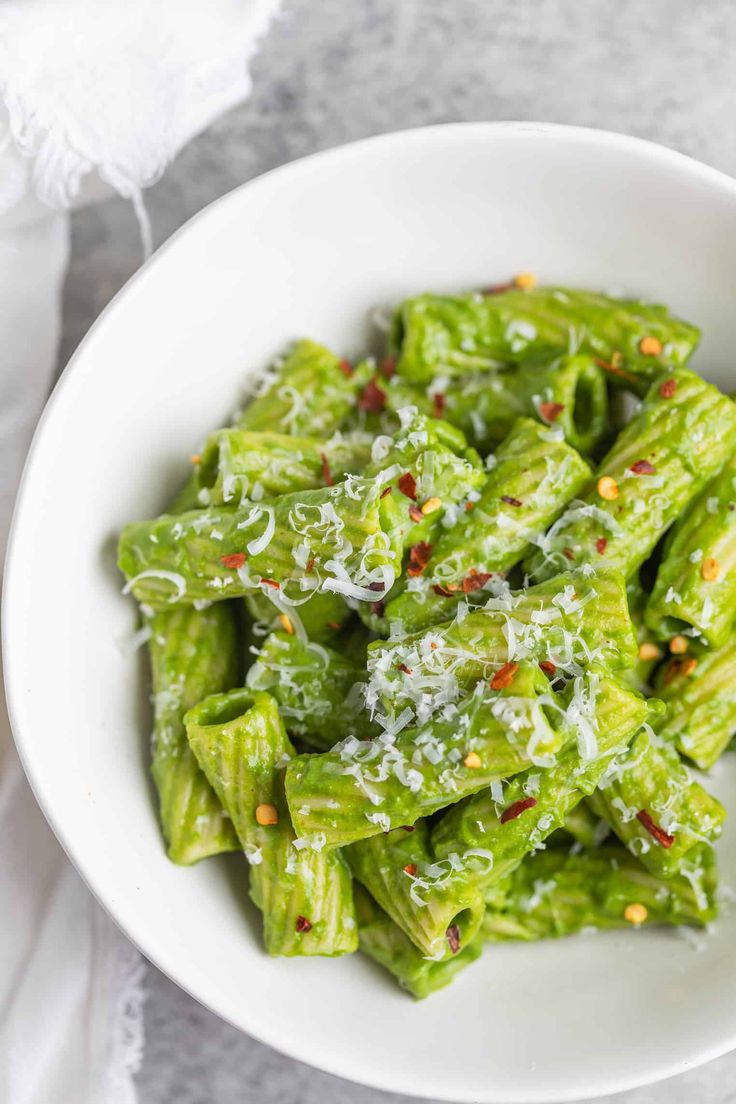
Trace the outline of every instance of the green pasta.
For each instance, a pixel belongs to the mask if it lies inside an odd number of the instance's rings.
[[[597,471],[596,480],[578,502],[574,501],[550,531],[546,543],[527,560],[526,569],[534,579],[545,579],[573,565],[613,566],[629,577],[650,554],[663,532],[675,521],[705,483],[721,468],[732,448],[733,437],[736,432],[736,404],[690,371],[680,370],[653,383],[638,414],[623,429]]]
[[[264,587],[243,596],[248,616],[262,637],[270,631],[300,631],[306,639],[319,643],[334,644],[340,632],[352,616],[352,612],[342,595],[328,591],[316,590],[297,606],[279,602],[276,606],[271,596],[271,588]]]
[[[615,833],[654,875],[666,878],[682,873],[684,865],[705,844],[714,842],[720,835],[725,814],[722,805],[692,778],[680,760],[676,750],[648,729],[643,729],[624,753],[615,760],[592,799],[592,806],[610,825]]]
[[[576,854],[548,850],[531,856],[504,881],[489,892],[483,930],[486,940],[494,942],[562,937],[588,929],[611,929],[665,924],[703,926],[714,920],[717,914],[715,893],[716,873],[712,852],[705,852],[703,861],[683,875],[666,880],[655,876],[622,847],[606,847],[595,851]]]
[[[578,742],[562,750],[554,765],[543,771],[532,768],[510,781],[506,787],[477,794],[445,814],[432,833],[432,849],[437,858],[448,860],[448,877],[454,881],[469,880],[486,888],[516,868],[526,855],[540,846],[549,835],[564,826],[566,818],[581,800],[593,792],[616,756],[626,748],[633,735],[657,708],[651,706],[639,695],[611,679],[597,680],[594,675],[594,682],[578,688],[571,700],[573,715],[578,714]],[[459,857],[460,863],[449,862],[454,855]]]
[[[152,773],[158,791],[160,818],[170,860],[182,864],[191,864],[210,855],[239,848],[238,839],[218,797],[207,780],[188,744],[183,719],[185,713],[203,697],[229,689],[238,682],[237,644],[233,611],[229,604],[224,603],[203,611],[183,606],[154,614],[146,620],[152,675],[154,722]]]
[[[497,573],[505,574],[556,519],[568,501],[580,492],[592,474],[582,457],[548,428],[528,419],[519,419],[506,440],[495,455],[495,461],[476,501],[468,503],[473,509],[463,511],[453,525],[432,544],[419,550],[423,553],[417,566],[409,562],[409,573],[414,575],[407,590],[387,603],[385,613],[388,620],[401,622],[404,632],[412,633],[434,623],[453,618],[461,597],[471,602],[489,597],[485,585],[494,583],[488,576]]]
[[[479,889],[471,884],[440,888],[426,901],[416,889],[417,869],[431,867],[433,861],[429,844],[429,832],[425,822],[421,821],[411,831],[401,828],[354,843],[346,851],[346,857],[356,879],[362,883],[379,905],[424,954],[437,961],[455,956],[463,947],[473,942],[480,928],[485,910],[485,902]]]
[[[702,491],[685,515],[672,528],[646,611],[646,623],[660,639],[693,629],[714,648],[726,643],[736,617],[736,455],[732,455],[720,472]],[[718,430],[708,426],[708,438]],[[732,447],[734,441],[724,440],[725,447]],[[713,447],[721,453],[718,445],[714,440]]]
[[[251,690],[268,691],[275,699],[288,731],[317,749],[328,750],[348,733],[361,740],[379,734],[378,725],[372,721],[364,703],[365,670],[331,649],[311,641],[303,641],[294,636],[283,633],[273,633],[267,637],[259,651],[256,663],[249,670],[247,682]]]
[[[411,381],[427,382],[439,373],[460,375],[571,352],[595,356],[614,369],[610,378],[640,392],[665,368],[682,366],[688,359],[700,338],[698,329],[670,315],[665,307],[632,300],[616,299],[587,291],[542,286],[531,290],[508,289],[494,294],[472,293],[460,296],[423,295],[403,302],[396,313],[390,340],[398,358],[397,371]]]
[[[673,658],[661,670],[657,679],[657,693],[666,703],[667,711],[659,730],[663,739],[672,743],[700,769],[709,770],[728,746],[736,730],[736,651],[732,640],[724,647],[717,650],[700,649],[697,653]]]
[[[547,680],[536,666],[521,666],[510,683],[498,691],[479,685],[473,695],[420,727],[403,728],[394,738],[384,734],[365,744],[351,736],[327,754],[297,756],[287,767],[286,791],[293,822],[300,835],[324,837],[327,846],[340,846],[403,825],[408,825],[487,786],[491,781],[516,774],[535,762],[549,763],[568,734],[556,728],[556,711],[548,706]]]
[[[355,888],[356,911],[358,916],[360,949],[394,976],[401,987],[409,992],[415,999],[423,999],[449,984],[459,972],[478,958],[482,952],[482,940],[478,938],[462,947],[457,954],[438,960],[427,958],[411,941],[406,935],[358,884]]]
[[[315,490],[343,479],[347,474],[360,472],[370,462],[372,438],[363,433],[335,434],[329,439],[290,436],[266,431],[255,432],[235,428],[220,430],[210,438],[202,452],[196,472],[199,505],[241,505],[245,499],[261,500],[302,490]]]
[[[304,581],[308,589],[300,591],[302,600],[317,588],[372,598],[374,586],[381,592],[389,588],[397,570],[398,554],[382,527],[380,499],[382,487],[379,480],[354,478],[332,487],[280,496],[271,503],[259,503],[234,509],[222,507],[196,511],[176,517],[166,515],[153,521],[128,524],[120,539],[118,562],[136,599],[157,608],[172,602],[216,601],[245,594],[261,585],[274,600],[283,600],[286,583]]]
[[[421,717],[431,715],[436,702],[456,698],[460,691],[508,662],[532,659],[575,674],[587,666],[615,670],[633,666],[639,651],[629,615],[624,580],[617,572],[600,572],[589,577],[574,572],[563,574],[522,591],[508,591],[488,599],[484,607],[430,629],[393,641],[376,641],[368,648],[369,705],[382,698],[398,709],[405,701],[417,703]]]
[[[357,946],[357,929],[349,874],[340,854],[299,846],[289,819],[283,792],[283,765],[293,754],[275,702],[268,694],[237,690],[205,699],[186,714],[185,721],[190,746],[229,815],[250,863],[250,896],[263,915],[264,939],[267,951],[274,955],[338,955],[352,952]]]

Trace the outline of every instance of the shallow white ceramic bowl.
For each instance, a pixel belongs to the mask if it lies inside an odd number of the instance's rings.
[[[168,863],[161,845],[147,766],[149,717],[142,657],[125,657],[117,643],[134,629],[135,610],[122,596],[113,558],[116,535],[126,521],[160,512],[182,477],[183,461],[232,408],[244,381],[295,336],[310,335],[351,356],[370,338],[369,308],[427,289],[456,289],[498,282],[523,268],[545,280],[655,297],[704,327],[697,365],[714,380],[733,389],[736,273],[736,182],[678,154],[637,140],[600,132],[530,124],[466,124],[380,137],[292,164],[233,192],[191,221],[127,286],[92,329],[53,395],[35,439],[17,507],[7,570],[4,617],[6,678],[14,731],[33,788],[53,828],[90,887],[125,931],[162,970],[227,1020],[289,1054],[342,1076],[388,1089],[456,1101],[559,1101],[612,1092],[685,1070],[736,1046],[736,912],[725,915],[699,953],[678,933],[628,932],[493,949],[445,991],[416,1006],[367,960],[271,961],[262,953],[240,858],[210,860],[189,871]],[[715,788],[736,807],[736,769],[722,765]],[[724,882],[733,880],[736,844],[730,828],[721,848]]]

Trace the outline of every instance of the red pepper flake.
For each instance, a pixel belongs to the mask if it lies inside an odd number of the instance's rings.
[[[235,553],[223,555],[220,558],[221,563],[227,568],[232,569],[237,569],[243,566],[246,561],[246,557],[244,553]]]
[[[506,663],[495,673],[490,682],[491,689],[498,690],[508,687],[513,680],[519,668],[519,663],[511,661]]]
[[[665,686],[669,685],[675,677],[687,677],[694,671],[697,666],[697,660],[693,655],[674,659],[667,665],[663,680]]]
[[[522,501],[515,498],[507,495],[502,495],[502,501],[512,506],[517,508],[522,506]]]
[[[489,286],[482,289],[481,293],[485,296],[490,296],[502,293],[511,289],[515,286],[512,282],[508,282]]]
[[[656,841],[663,847],[667,849],[671,847],[675,841],[675,837],[667,832],[661,827],[657,825],[647,810],[641,810],[636,814],[637,818],[643,826]]]
[[[366,589],[376,592],[383,592],[385,589],[385,582],[381,581],[375,581],[369,583]]]
[[[406,825],[402,826],[403,830],[409,833],[411,833],[415,831],[415,830],[414,826],[413,826]]]
[[[551,660],[540,661],[539,666],[543,673],[551,678],[556,675],[557,667]]]
[[[335,631],[339,631],[342,627],[341,623],[334,621],[326,622],[327,627]]]
[[[562,549],[564,557],[570,561],[574,561],[575,557],[573,550],[568,547]]]
[[[353,367],[351,363],[346,359],[341,359],[338,365],[339,369],[345,377],[350,378],[353,374]]]
[[[431,557],[432,551],[432,546],[427,542],[421,541],[411,547],[409,553],[409,560],[407,568],[407,574],[412,577],[420,576],[425,569]]]
[[[418,523],[424,520],[424,516],[420,508],[416,505],[412,504],[409,509],[409,515],[410,519],[416,523]]]
[[[472,501],[467,501],[465,504],[465,510],[467,511],[471,511],[475,508],[475,503]]]
[[[564,405],[556,402],[544,402],[539,404],[538,410],[540,415],[545,422],[552,423],[556,421],[565,408]]]
[[[446,586],[439,584],[434,584],[432,588],[434,593],[442,597],[452,597],[454,592],[459,588],[456,585]]]
[[[411,472],[406,472],[401,475],[398,481],[398,489],[407,497],[413,500],[416,500],[416,480]]]
[[[379,364],[379,370],[385,379],[390,380],[395,375],[397,362],[395,357],[386,357],[381,360]]]
[[[669,378],[660,384],[659,391],[660,397],[667,399],[672,398],[675,394],[677,390],[677,381],[673,378]]]
[[[612,362],[610,363],[599,358],[595,358],[595,363],[605,371],[617,376],[625,380],[630,383],[638,384],[639,380],[636,375],[625,370],[617,363]]]
[[[260,582],[273,588],[274,589],[281,589],[281,584],[277,581],[267,578],[261,578]]]
[[[462,589],[465,594],[470,593],[483,588],[486,583],[491,577],[491,573],[485,572],[479,572],[473,568],[464,579],[462,583]]]
[[[380,497],[382,499],[391,494],[393,489],[391,485],[389,485],[382,490]]]
[[[457,954],[459,952],[461,944],[460,931],[457,924],[451,924],[446,930],[446,935],[450,950],[453,955]]]
[[[537,805],[537,799],[533,797],[526,797],[513,803],[504,810],[499,818],[501,825],[507,822],[515,819],[528,809]]]
[[[596,548],[599,554],[604,555],[607,547],[608,541],[606,537],[599,537],[596,541]]]
[[[379,413],[383,411],[386,403],[386,394],[378,385],[374,377],[367,384],[359,398],[358,405],[360,409],[370,413]]]
[[[438,418],[442,418],[444,414],[446,403],[446,397],[444,393],[438,392],[433,394],[432,398],[433,400],[433,409],[434,417]]]
[[[378,601],[370,604],[371,611],[378,617],[383,617],[385,608],[385,603],[382,601]]]
[[[307,933],[312,930],[312,924],[306,917],[299,915],[296,920],[295,924],[295,928],[298,933]]]
[[[636,475],[651,475],[656,474],[656,468],[647,459],[642,459],[635,462],[629,469]]]
[[[407,675],[412,675],[412,669],[408,668],[404,663],[400,663],[396,665],[396,669],[403,673]]]
[[[406,864],[403,868],[403,872],[410,876],[412,878],[416,876],[418,869],[416,864],[411,862]]]
[[[314,568],[315,564],[315,558],[311,558],[306,562],[305,572],[308,574],[312,572]]]
[[[327,486],[334,486],[334,481],[327,458],[324,452],[320,452],[320,456],[323,476],[325,482]]]

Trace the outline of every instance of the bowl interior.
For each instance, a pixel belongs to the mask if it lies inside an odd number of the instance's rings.
[[[382,137],[290,165],[229,195],[194,220],[146,266],[107,310],[73,359],[43,418],[25,474],[9,554],[5,607],[6,677],[15,735],[38,799],[80,872],[114,918],[163,970],[226,1019],[288,1053],[345,1077],[397,1091],[459,1101],[553,1101],[610,1092],[665,1076],[729,1049],[736,1041],[736,913],[726,912],[699,952],[679,933],[626,932],[490,950],[447,990],[416,1006],[368,961],[270,961],[260,950],[256,919],[247,903],[245,863],[236,856],[181,870],[168,862],[161,847],[147,765],[150,720],[143,657],[124,648],[135,627],[135,608],[122,597],[114,560],[115,536],[126,521],[159,513],[185,473],[186,459],[236,404],[245,380],[294,337],[310,335],[351,356],[373,341],[371,310],[413,292],[481,286],[530,269],[543,280],[629,292],[660,300],[704,328],[696,364],[708,377],[733,390],[733,289],[736,285],[736,184],[679,155],[632,139],[551,126],[469,124]],[[736,768],[723,763],[713,784],[729,804],[736,798]],[[724,883],[730,883],[736,864],[736,841],[729,827],[721,848]]]

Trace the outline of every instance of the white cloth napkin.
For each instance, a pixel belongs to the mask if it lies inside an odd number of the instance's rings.
[[[69,253],[68,204],[86,192],[99,192],[99,181],[134,201],[147,246],[151,240],[140,192],[157,178],[185,142],[250,91],[247,65],[280,0],[207,0],[206,4],[177,0],[8,0],[0,5],[0,94],[6,110],[0,117],[0,557],[2,561],[14,497],[25,453],[52,381],[59,337],[61,291]],[[4,702],[0,700],[0,907],[4,921],[0,952],[0,1101],[4,1104],[135,1104],[133,1076],[142,1058],[143,961],[89,894],[49,830],[31,794],[13,747]]]

